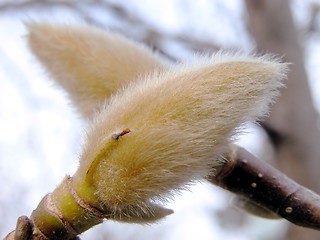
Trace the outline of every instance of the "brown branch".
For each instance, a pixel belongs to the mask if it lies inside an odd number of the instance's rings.
[[[258,205],[271,211],[297,225],[320,230],[320,196],[300,185],[279,171],[268,164],[258,159],[244,149],[234,145],[231,153],[226,164],[224,164],[219,173],[214,177],[208,180],[227,190],[244,197]]]

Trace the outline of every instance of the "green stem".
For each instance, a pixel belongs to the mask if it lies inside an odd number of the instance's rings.
[[[72,239],[77,235],[102,222],[105,215],[80,198],[72,187],[72,178],[68,176],[63,181],[54,191],[53,193],[45,196],[31,215],[31,219],[34,224],[34,228],[45,236],[50,239]]]

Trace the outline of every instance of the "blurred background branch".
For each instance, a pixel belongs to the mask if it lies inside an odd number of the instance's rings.
[[[116,30],[121,32],[125,35],[138,41],[143,42],[161,53],[171,60],[176,60],[177,57],[167,50],[163,43],[167,41],[172,42],[177,42],[183,46],[186,51],[194,52],[211,53],[220,49],[222,47],[208,39],[204,39],[196,36],[187,35],[184,33],[165,32],[152,26],[143,16],[136,14],[132,11],[126,5],[121,2],[111,2],[100,0],[83,1],[79,2],[75,1],[53,1],[47,0],[43,1],[39,0],[31,0],[29,1],[11,1],[0,4],[0,12],[19,12],[27,10],[31,10],[33,11],[37,9],[40,11],[47,10],[51,8],[63,8],[69,10],[83,21],[92,25],[100,27],[117,28]],[[111,15],[121,23],[121,25],[117,27],[112,27],[106,22],[99,19],[87,9],[97,9]]]

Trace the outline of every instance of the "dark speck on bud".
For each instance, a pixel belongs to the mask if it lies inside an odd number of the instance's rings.
[[[124,130],[120,133],[114,134],[112,136],[113,139],[117,140],[122,136],[130,132],[130,129],[128,128]]]

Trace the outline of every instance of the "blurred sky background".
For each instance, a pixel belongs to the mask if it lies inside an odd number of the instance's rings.
[[[246,52],[255,47],[246,28],[247,14],[242,0],[196,0],[150,0],[96,1],[41,1],[0,1],[0,220],[0,237],[3,238],[7,233],[15,228],[16,219],[22,215],[29,215],[44,195],[54,189],[66,174],[72,174],[77,166],[86,125],[69,104],[65,94],[54,86],[47,77],[40,65],[30,54],[24,37],[27,32],[23,22],[31,19],[40,21],[45,20],[71,23],[91,21],[97,25],[114,29],[138,40],[144,39],[143,27],[139,27],[139,21],[146,23],[148,27],[169,36],[162,42],[175,59],[185,60],[193,56],[194,52],[177,42],[177,36],[190,37],[195,40],[201,39],[223,49],[241,49]],[[230,204],[231,195],[218,188],[207,183],[203,183],[193,187],[190,192],[186,192],[168,205],[176,212],[156,225],[144,226],[107,222],[92,229],[82,235],[82,239],[180,239],[191,240],[195,239],[208,240],[218,239],[239,240],[263,240],[280,239],[287,227],[287,222],[283,220],[266,220],[244,214]],[[307,31],[312,7],[316,6],[320,1],[302,0],[293,0],[292,9],[297,26],[301,34],[301,43],[305,51],[305,60],[315,104],[320,111],[320,63],[319,58],[320,54],[319,33]],[[250,126],[239,142],[252,152],[257,153],[263,137],[257,127]],[[133,21],[134,27],[123,21],[113,12],[100,7],[93,2],[105,2],[125,9],[134,16],[139,16]],[[77,12],[72,8],[73,4],[78,5]]]

